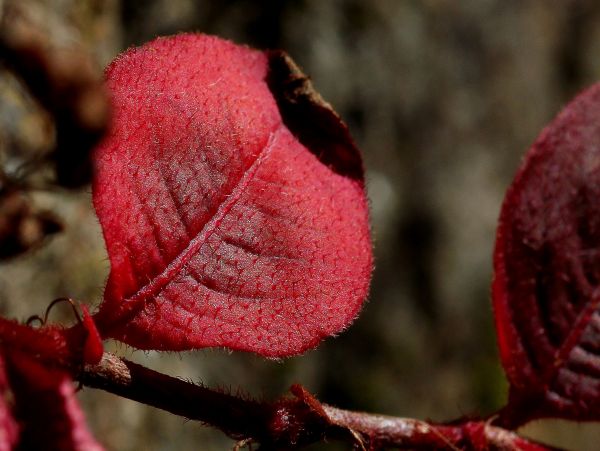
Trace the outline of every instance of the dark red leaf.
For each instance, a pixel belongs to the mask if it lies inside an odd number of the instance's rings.
[[[61,371],[48,369],[22,353],[13,353],[9,351],[7,355],[7,362],[10,384],[15,402],[14,414],[22,428],[19,438],[19,449],[34,450],[79,451],[99,451],[103,449],[94,439],[88,429],[82,412],[75,397],[73,383],[69,377]]]
[[[511,400],[508,410],[517,424],[539,416],[557,416],[585,420],[600,420],[600,315],[598,311],[600,294],[600,86],[596,84],[571,102],[542,133],[529,152],[506,196],[500,218],[494,259],[495,275],[493,294],[497,333],[502,362],[511,384]]]
[[[214,346],[253,351],[266,356],[282,356],[301,352],[343,329],[356,316],[367,294],[372,258],[361,159],[342,121],[315,93],[304,75],[279,53],[267,54],[198,33],[159,39],[122,55],[107,69],[107,84],[112,96],[114,115],[109,136],[95,153],[94,203],[102,226],[111,263],[111,271],[101,308],[95,319],[101,333],[143,349],[178,350]],[[312,133],[327,119],[329,133],[320,139]],[[283,120],[278,105],[286,110]]]

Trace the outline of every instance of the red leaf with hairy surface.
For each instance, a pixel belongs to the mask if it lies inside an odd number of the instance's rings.
[[[316,345],[322,338],[339,332],[353,320],[366,297],[372,264],[367,208],[361,159],[343,123],[289,58],[280,52],[262,52],[196,33],[158,39],[121,55],[105,72],[115,111],[108,136],[95,152],[94,204],[102,226],[112,268],[102,304],[94,319],[101,333],[142,349],[176,350],[220,346],[277,357],[298,353]]]
[[[24,354],[9,351],[6,355],[10,386],[14,399],[15,406],[13,412],[22,429],[19,435],[19,449],[38,449],[64,451],[102,451],[102,447],[97,443],[88,430],[84,417],[75,397],[73,383],[66,373],[46,368]]]
[[[500,218],[494,258],[495,276],[493,284],[493,297],[498,340],[502,362],[511,385],[510,403],[501,422],[517,425],[537,417],[556,416],[581,420],[600,420],[600,315],[598,311],[600,296],[600,169],[600,83],[592,87],[573,100],[542,133],[527,155],[506,195]]]

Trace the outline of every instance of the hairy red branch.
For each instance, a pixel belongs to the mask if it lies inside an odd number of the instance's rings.
[[[296,385],[291,388],[294,397],[285,397],[271,403],[247,399],[214,390],[159,373],[106,352],[101,363],[95,366],[86,366],[77,378],[83,385],[101,389],[194,420],[200,421],[218,428],[234,439],[255,441],[270,449],[298,447],[321,440],[332,439],[351,441],[361,449],[378,449],[388,447],[419,449],[511,449],[544,450],[549,448],[524,439],[513,432],[479,421],[470,421],[449,425],[438,425],[414,419],[392,417],[345,410],[322,404],[302,387]]]

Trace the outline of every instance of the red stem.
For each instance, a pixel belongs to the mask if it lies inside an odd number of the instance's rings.
[[[320,403],[309,393],[300,386],[291,387],[295,397],[285,397],[273,403],[256,401],[213,390],[159,373],[105,352],[102,362],[95,366],[87,366],[76,378],[86,386],[97,388],[194,420],[200,421],[218,428],[234,439],[255,441],[269,449],[298,447],[326,439],[339,439],[353,442],[360,449],[377,449],[388,447],[419,449],[483,449],[490,446],[505,449],[543,450],[548,448],[523,439],[513,432],[479,421],[468,421],[451,425],[437,425],[414,419],[400,418],[343,410]]]

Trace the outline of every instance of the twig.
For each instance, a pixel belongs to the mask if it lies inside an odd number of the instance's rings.
[[[379,449],[389,447],[417,449],[478,449],[479,444],[505,449],[546,450],[550,448],[529,441],[508,430],[493,426],[483,421],[466,421],[456,424],[438,425],[415,419],[401,418],[344,410],[320,403],[313,396],[300,386],[291,387],[295,397],[284,397],[272,403],[240,398],[159,373],[106,352],[99,365],[86,367],[76,378],[86,386],[101,389],[190,419],[199,421],[218,428],[236,440],[252,440],[269,449],[275,449],[299,447],[325,439],[339,439],[357,443],[367,449]]]

